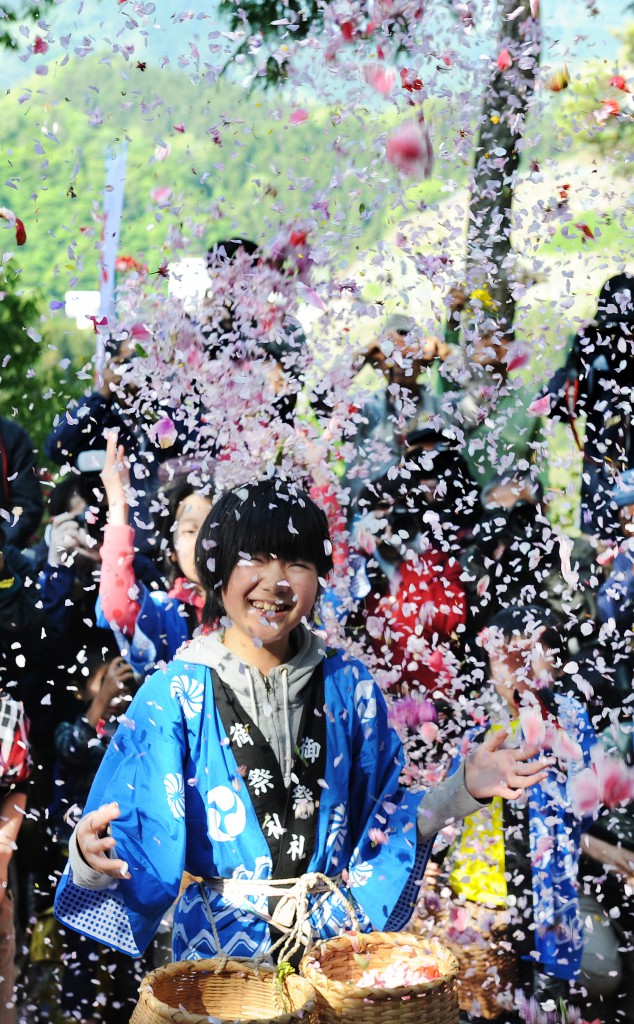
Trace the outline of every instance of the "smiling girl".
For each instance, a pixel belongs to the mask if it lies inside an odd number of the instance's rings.
[[[333,564],[325,514],[300,489],[273,479],[229,491],[218,500],[199,532],[195,566],[206,597],[202,618],[209,630],[181,649],[171,663],[144,683],[108,750],[71,843],[70,865],[57,890],[56,913],[65,924],[137,957],[146,948],[164,912],[177,897],[184,869],[201,880],[186,887],[174,911],[173,958],[213,957],[221,949],[233,956],[265,956],[295,928],[315,938],[335,935],[352,926],[341,892],[354,901],[362,929],[401,930],[411,915],[434,834],[447,822],[471,813],[492,795],[513,796],[544,778],[549,761],[528,762],[535,749],[503,749],[503,731],[473,750],[452,777],[423,796],[398,787],[403,760],[400,742],[388,725],[385,701],[363,665],[326,646],[307,624],[320,589]]]

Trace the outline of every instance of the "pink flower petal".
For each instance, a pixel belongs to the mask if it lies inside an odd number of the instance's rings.
[[[506,71],[511,67],[513,62],[510,54],[508,49],[503,49],[498,53],[497,64],[498,68],[502,71]]]
[[[321,311],[324,311],[324,306],[321,299],[315,290],[307,286],[303,282],[299,281],[296,286],[298,296],[311,305]]]
[[[293,111],[289,118],[289,124],[294,125],[298,125],[306,122],[309,116],[308,112],[304,109],[299,108]]]
[[[528,413],[533,416],[547,416],[550,412],[550,395],[544,395],[544,396],[533,401],[528,408]]]
[[[599,784],[595,771],[591,768],[585,768],[570,780],[570,794],[573,813],[579,818],[592,817],[598,812],[600,804]]]
[[[384,96],[388,96],[392,90],[396,79],[396,74],[394,69],[387,67],[381,63],[376,62],[366,65],[363,69],[363,75],[364,79],[371,87]]]
[[[543,718],[541,710],[538,705],[522,705],[519,712],[519,720],[524,737],[529,746],[534,746],[540,748],[544,746],[546,735],[546,724]]]
[[[404,122],[388,137],[386,150],[388,161],[405,174],[420,178],[425,178],[430,176],[433,166],[433,151],[430,136],[422,115]]]

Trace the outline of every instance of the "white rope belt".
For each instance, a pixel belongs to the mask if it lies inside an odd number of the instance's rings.
[[[211,889],[220,894],[229,901],[237,903],[246,896],[274,898],[287,898],[296,900],[304,892],[311,895],[332,892],[332,885],[323,881],[325,876],[315,873],[308,873],[297,878],[279,879],[243,879],[212,877],[203,879],[204,883]],[[331,883],[338,888],[342,882],[342,875],[329,876]]]
[[[287,959],[301,946],[308,947],[312,938],[312,931],[308,918],[330,895],[339,899],[344,906],[354,928],[359,931],[359,925],[353,905],[341,891],[342,875],[328,876],[321,873],[308,873],[297,878],[287,879],[258,879],[204,878],[200,884],[201,895],[209,918],[217,950],[221,952],[220,941],[206,891],[207,888],[217,892],[230,902],[276,928],[283,935],[271,948],[267,956],[280,947],[280,959]],[[272,915],[244,900],[249,896],[278,898],[278,902]],[[313,894],[318,897],[310,907],[308,900]]]

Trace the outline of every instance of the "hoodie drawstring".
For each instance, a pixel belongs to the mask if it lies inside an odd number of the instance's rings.
[[[281,669],[282,685],[283,717],[285,732],[285,750],[283,774],[285,787],[289,789],[291,782],[292,750],[291,723],[290,718],[289,695],[288,668],[284,667]]]
[[[247,669],[247,673],[249,690],[249,696],[251,707],[251,716],[255,725],[259,728],[259,720],[255,688],[253,678],[253,673],[251,669]]]

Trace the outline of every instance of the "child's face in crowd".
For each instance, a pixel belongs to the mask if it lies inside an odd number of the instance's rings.
[[[186,497],[180,504],[177,511],[173,545],[174,549],[173,557],[184,576],[193,583],[199,583],[198,576],[195,565],[195,545],[199,531],[211,508],[211,501],[207,498],[194,493]]]
[[[255,556],[239,561],[231,573],[227,586],[222,592],[224,607],[232,625],[225,633],[225,645],[235,653],[244,656],[246,661],[257,666],[281,664],[287,659],[290,652],[290,634],[312,610],[317,596],[319,585],[317,570],[313,564],[307,561],[289,562],[268,556]]]
[[[491,679],[499,696],[503,698],[513,710],[516,706],[516,693],[521,694],[527,689],[551,684],[555,674],[556,665],[552,652],[540,642],[539,635],[530,635],[497,642],[487,647],[489,658]]]

